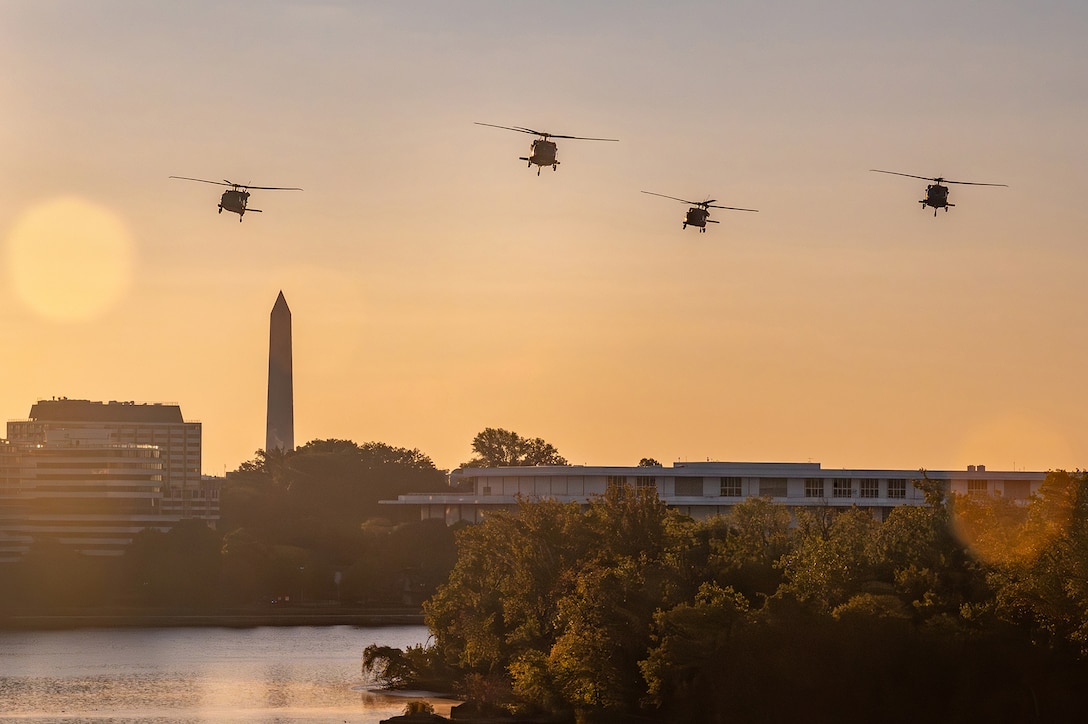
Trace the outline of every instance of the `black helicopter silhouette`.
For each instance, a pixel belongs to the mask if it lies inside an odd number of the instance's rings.
[[[706,233],[706,223],[721,223],[709,218],[711,208],[751,212],[757,212],[759,210],[715,205],[716,199],[710,199],[700,202],[690,201],[653,192],[643,191],[641,193],[663,197],[692,205],[686,213],[682,228],[686,230],[688,225],[699,227],[701,233]]]
[[[225,210],[238,214],[240,223],[246,211],[261,213],[260,209],[246,208],[250,196],[249,189],[266,190],[304,190],[297,187],[267,187],[236,183],[225,180],[221,182],[188,177],[170,176],[169,178],[194,181],[231,187],[223,192],[218,208],[218,214]]]
[[[870,169],[870,171],[921,179],[936,182],[927,186],[924,199],[920,200],[923,210],[928,206],[934,208],[934,217],[940,208],[944,208],[946,212],[956,204],[948,202],[949,188],[942,184],[952,184],[1007,187],[1007,184],[1001,184],[955,181],[948,180],[942,177],[926,177],[915,175],[875,169]]]
[[[540,136],[541,137],[532,142],[530,156],[519,158],[528,162],[530,168],[535,163],[538,167],[538,177],[543,166],[551,166],[555,171],[560,162],[556,159],[557,152],[557,143],[548,139],[557,138],[580,140],[607,141],[615,142],[619,139],[581,137],[548,133],[522,127],[510,127],[492,124],[476,122],[476,125],[492,127],[509,130]]]

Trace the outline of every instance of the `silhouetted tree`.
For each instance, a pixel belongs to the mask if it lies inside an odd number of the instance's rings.
[[[151,529],[146,529],[137,534],[126,550],[124,560],[129,579],[136,587],[139,601],[145,605],[162,606],[206,606],[215,602],[218,594],[221,540],[219,534],[201,520],[187,519],[174,524],[166,533]]]
[[[516,433],[499,428],[486,428],[474,437],[472,447],[475,455],[461,467],[486,467],[553,465],[568,465],[567,460],[560,455],[555,447],[540,438],[525,438]]]

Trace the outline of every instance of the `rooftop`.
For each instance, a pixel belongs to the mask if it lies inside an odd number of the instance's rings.
[[[54,422],[105,422],[138,423],[185,423],[179,405],[174,403],[137,403],[129,401],[113,401],[105,402],[62,398],[40,400],[32,406],[29,417],[31,421]]]

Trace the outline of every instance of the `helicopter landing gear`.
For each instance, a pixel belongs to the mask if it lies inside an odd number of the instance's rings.
[[[222,208],[221,204],[218,208],[218,213],[221,214],[222,212]]]
[[[551,167],[553,168],[553,172],[557,170],[557,165],[559,164],[555,164]]]
[[[682,225],[682,229],[685,230],[686,230],[687,227],[687,223],[685,223]]]

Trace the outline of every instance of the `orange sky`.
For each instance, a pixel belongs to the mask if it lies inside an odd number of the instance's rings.
[[[179,402],[186,417],[204,422],[204,471],[232,469],[263,445],[268,315],[281,288],[294,314],[296,442],[333,436],[419,448],[443,468],[465,461],[475,432],[491,425],[545,438],[576,464],[635,464],[639,459],[819,461],[827,467],[1084,468],[1088,455],[1086,248],[1088,6],[1050,0],[1024,7],[918,2],[890,10],[851,3],[552,3],[258,3],[16,2],[0,5],[1,102],[0,321],[5,331],[0,409],[7,420],[24,417],[35,399],[52,397]],[[473,125],[475,121],[616,139],[619,143],[559,141],[560,170],[537,175],[523,164],[531,136]],[[304,192],[254,192],[252,216],[216,215],[218,187],[168,179],[171,174],[305,188]],[[935,218],[918,207],[926,182],[867,172],[871,168],[1010,185],[1006,188],[952,187],[954,209]],[[718,212],[708,234],[680,230],[685,206],[640,190],[761,210],[758,214]]]

